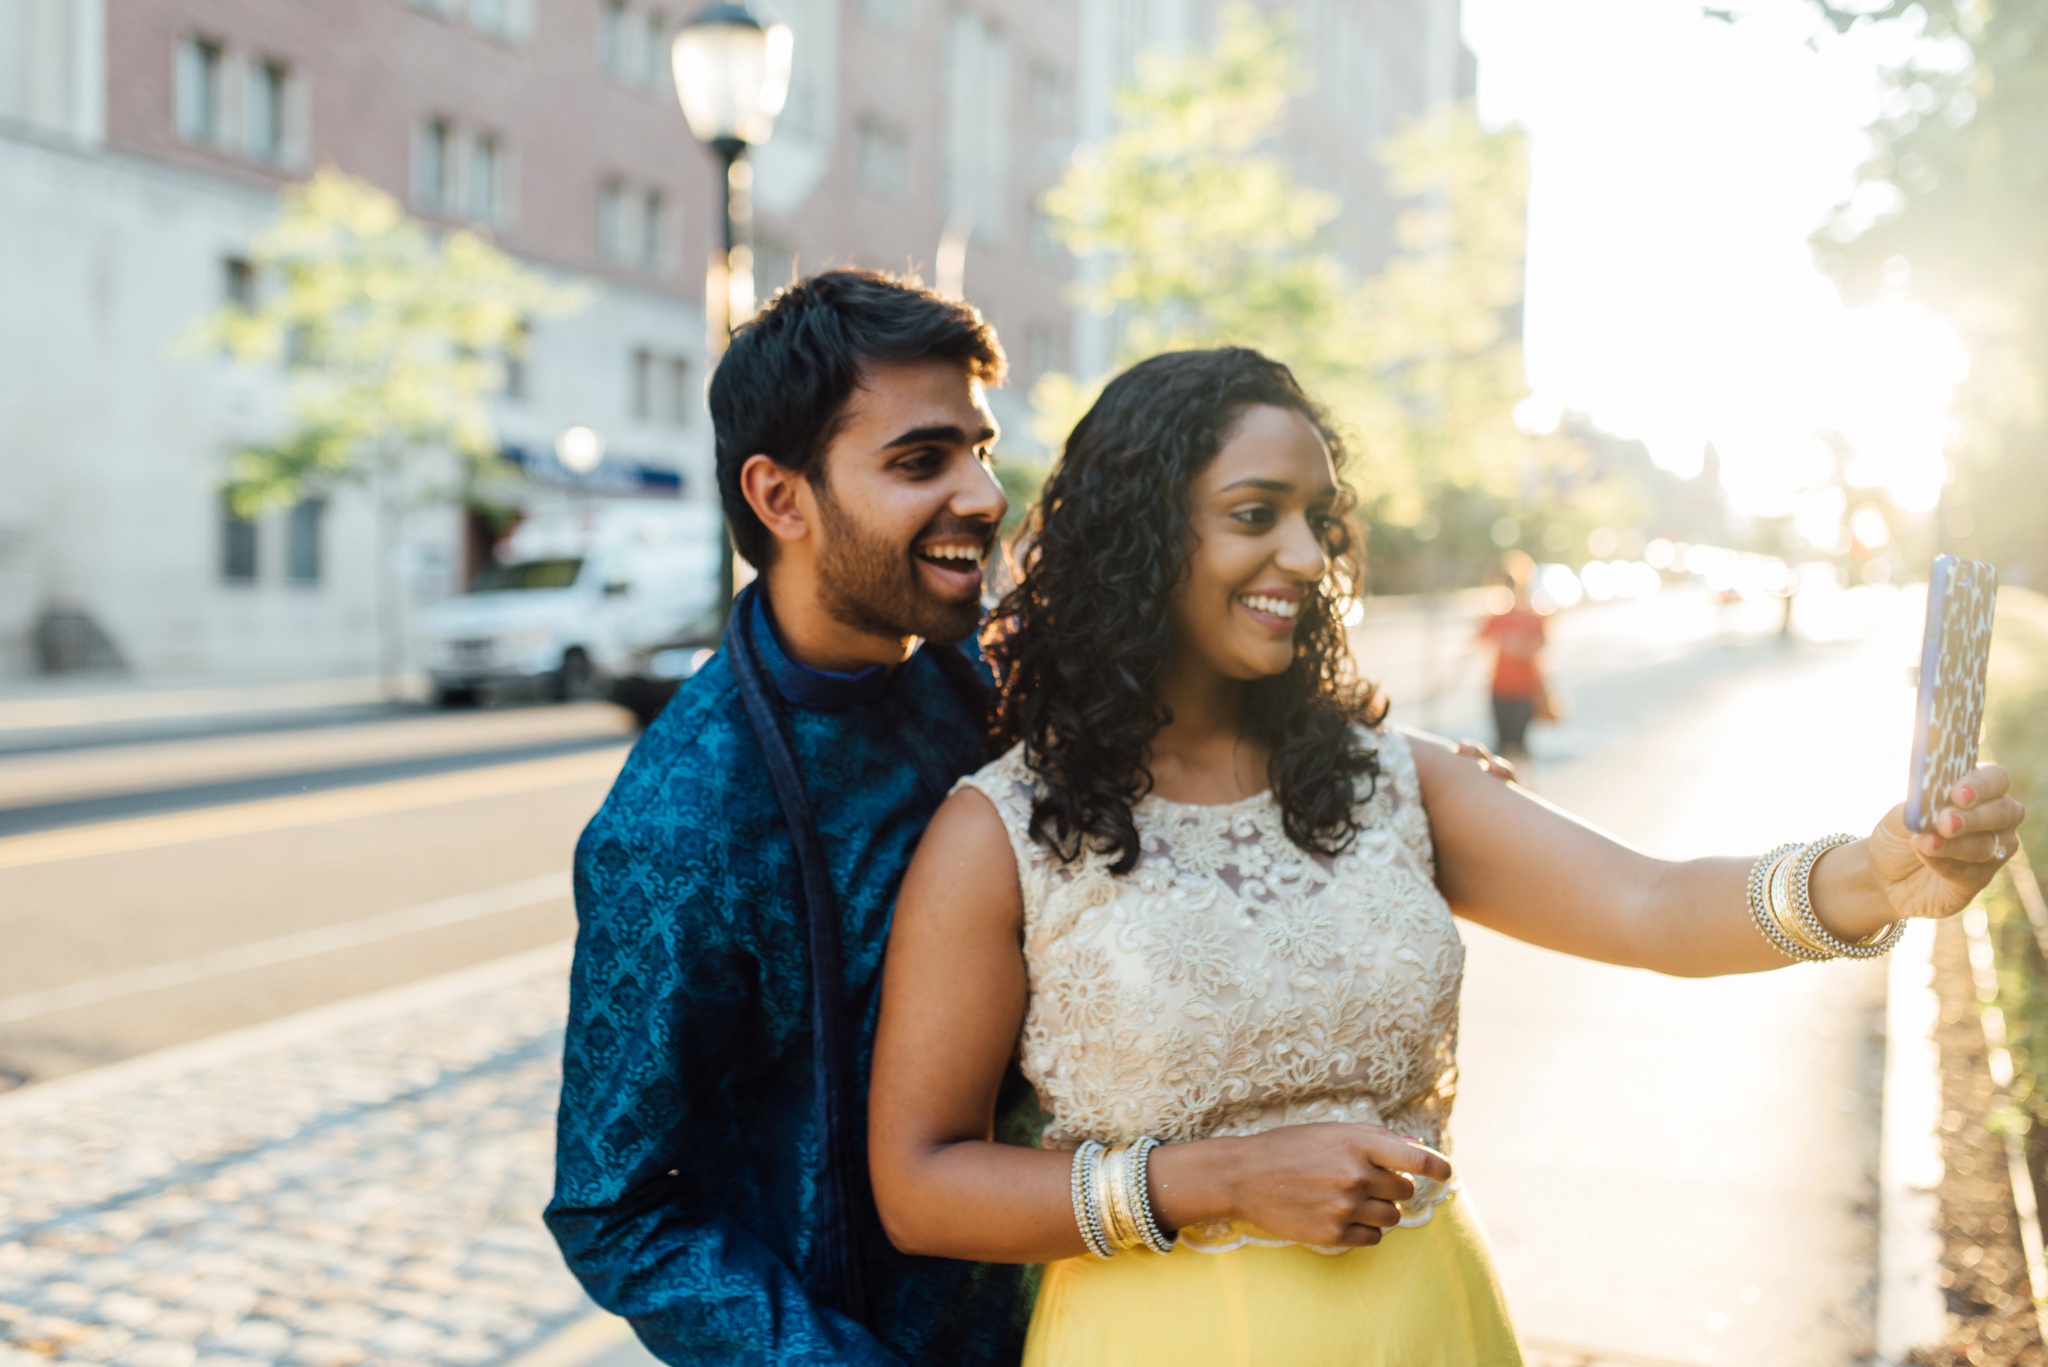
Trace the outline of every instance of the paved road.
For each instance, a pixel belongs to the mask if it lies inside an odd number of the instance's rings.
[[[0,1065],[39,1082],[0,1099],[0,1341],[0,1367],[61,1360],[175,1367],[263,1362],[484,1364],[528,1351],[580,1311],[533,1218],[547,1179],[569,847],[626,749],[616,716],[601,709],[535,709],[265,730],[227,740],[105,744],[0,758],[0,898]],[[1680,984],[1571,963],[1473,932],[1458,1157],[1494,1233],[1517,1315],[1555,1361],[1847,1364],[1867,1334],[1876,978],[1849,967],[1716,984]],[[1561,621],[1555,671],[1579,699],[1578,718],[1542,739],[1536,775],[1545,792],[1647,845],[1675,853],[1753,846],[1854,818],[1890,786],[1899,654],[1768,642],[1769,618],[1680,597],[1583,613]],[[1360,651],[1419,721],[1417,643],[1442,626],[1397,610],[1368,621]],[[1864,771],[1829,770],[1809,795],[1781,778],[1786,759],[1854,742],[1885,759]],[[530,1367],[627,1358],[601,1337],[578,1357],[542,1347]],[[1435,703],[1443,730],[1478,730],[1470,693]]]
[[[567,899],[545,881],[566,871],[576,832],[600,800],[631,742],[623,713],[600,704],[437,714],[382,708],[365,699],[369,680],[263,689],[222,688],[0,701],[0,960],[0,1086],[44,1080],[566,938],[574,927]],[[1483,736],[1475,659],[1465,649],[1477,600],[1465,594],[1432,616],[1397,603],[1378,605],[1357,636],[1366,669],[1386,683],[1402,720]],[[1745,616],[1678,593],[1649,604],[1616,604],[1559,619],[1558,674],[1566,681],[1609,679],[1769,630],[1771,609]],[[1595,744],[1621,700],[1598,700],[1550,742],[1558,755]]]
[[[1884,977],[1880,964],[1837,964],[1700,983],[1573,961],[1470,927],[1457,1131],[1458,1159],[1491,1229],[1518,1325],[1557,1362],[1700,1363],[1744,1367],[1850,1367],[1871,1352]],[[1756,850],[1789,838],[1866,828],[1903,794],[1912,690],[1904,684],[1917,630],[1911,599],[1899,600],[1891,631],[1865,643],[1784,648],[1768,641],[1714,647],[1657,667],[1581,684],[1581,706],[1601,716],[1600,742],[1543,770],[1546,796],[1655,853],[1677,857]]]
[[[574,931],[564,877],[576,833],[601,799],[632,739],[622,713],[597,705],[424,716],[199,739],[79,747],[0,756],[0,988],[0,1082],[48,1079],[564,939]]]

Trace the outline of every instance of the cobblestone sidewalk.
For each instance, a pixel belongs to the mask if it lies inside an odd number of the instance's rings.
[[[52,1362],[105,1363],[121,1367],[254,1367],[258,1362],[318,1367],[484,1367],[510,1358],[589,1309],[537,1217],[549,1191],[567,950],[546,950],[498,966],[332,1009],[207,1046],[0,1098],[0,1367],[41,1367]]]

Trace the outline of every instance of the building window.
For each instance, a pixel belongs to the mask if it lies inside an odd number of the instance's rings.
[[[860,11],[863,18],[870,24],[878,28],[899,31],[909,28],[913,15],[913,0],[861,0]]]
[[[634,254],[627,239],[631,230],[630,195],[623,181],[607,181],[600,191],[598,210],[598,230],[600,254],[605,260],[617,263],[628,263]]]
[[[414,7],[450,20],[458,20],[466,14],[470,25],[481,33],[509,42],[516,42],[529,35],[531,21],[530,0],[410,0]]]
[[[221,501],[221,577],[224,582],[234,584],[250,584],[256,581],[258,573],[258,530],[255,522],[237,514],[224,494]]]
[[[1029,212],[1031,253],[1036,258],[1050,263],[1063,261],[1068,256],[1068,250],[1059,236],[1056,222],[1052,216],[1041,208],[1034,206]]]
[[[640,264],[649,272],[660,273],[664,267],[665,225],[665,203],[663,194],[657,190],[648,190],[641,201],[640,250]]]
[[[503,394],[508,400],[523,401],[530,397],[530,357],[532,341],[532,330],[529,322],[522,320],[516,325],[514,336],[504,355]]]
[[[287,154],[287,122],[289,115],[289,68],[281,62],[259,61],[249,68],[244,113],[245,151],[251,160],[270,166],[283,165]]]
[[[668,382],[667,389],[667,416],[670,422],[677,426],[688,426],[694,409],[690,384],[691,368],[687,358],[674,357],[669,360],[667,367]]]
[[[863,187],[876,194],[889,198],[903,198],[909,191],[910,156],[907,136],[901,128],[872,116],[861,118],[855,129],[855,165],[858,178]]]
[[[223,80],[224,54],[221,44],[198,37],[189,37],[180,45],[177,56],[176,113],[178,135],[185,141],[198,146],[217,147],[223,143]]]
[[[969,225],[975,238],[985,243],[1000,242],[1005,233],[1008,208],[1010,73],[1009,47],[999,28],[981,16],[957,10],[948,19],[946,60],[945,195],[947,222]]]
[[[288,581],[295,584],[310,585],[319,583],[322,576],[322,525],[325,507],[325,499],[314,497],[303,499],[290,510],[286,526],[286,564]]]
[[[598,203],[598,228],[600,256],[608,262],[655,273],[665,272],[669,263],[669,231],[667,198],[662,190],[635,188],[622,179],[611,179],[601,186]]]
[[[414,199],[419,208],[438,213],[448,212],[454,203],[454,131],[448,120],[436,118],[423,123],[417,132],[414,159]]]
[[[469,217],[480,223],[495,224],[500,221],[503,191],[503,153],[499,141],[492,135],[479,135],[471,146],[468,181]]]
[[[634,350],[631,356],[630,383],[630,414],[636,421],[651,422],[657,421],[677,426],[688,426],[695,408],[690,382],[691,365],[687,357],[657,354],[652,348],[641,347]]]
[[[652,415],[655,362],[653,354],[645,348],[635,350],[632,356],[631,383],[631,414],[634,419],[644,421],[649,419]]]
[[[257,303],[256,274],[255,269],[247,259],[236,257],[223,258],[222,291],[224,301],[245,309],[253,309]]]
[[[1032,64],[1030,76],[1030,100],[1034,119],[1043,128],[1061,127],[1067,121],[1069,92],[1067,79],[1062,69],[1052,63],[1040,60]]]
[[[661,93],[665,92],[668,61],[667,33],[668,23],[666,15],[658,11],[650,11],[644,17],[644,36],[641,52],[640,83],[651,92]]]
[[[626,79],[631,41],[631,15],[624,0],[607,0],[601,15],[599,34],[599,58],[602,69],[616,79]]]
[[[617,82],[657,93],[667,92],[669,79],[669,16],[661,10],[638,10],[627,0],[607,0],[600,15],[599,40],[599,61],[602,70]]]

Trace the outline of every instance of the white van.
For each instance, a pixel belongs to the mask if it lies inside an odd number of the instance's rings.
[[[719,609],[723,525],[715,505],[637,502],[602,505],[536,516],[514,528],[468,592],[431,606],[418,619],[422,655],[439,704],[471,702],[484,690],[538,685],[559,699],[603,697],[609,680],[641,670],[649,651],[683,637]]]

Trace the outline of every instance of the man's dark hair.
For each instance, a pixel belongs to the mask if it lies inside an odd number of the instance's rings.
[[[823,487],[823,455],[838,430],[844,408],[867,366],[938,360],[958,362],[984,384],[1000,384],[1007,362],[994,332],[974,307],[931,292],[915,281],[869,270],[844,269],[797,281],[777,293],[758,316],[737,330],[709,385],[709,407],[714,427],[716,474],[724,512],[737,552],[759,569],[773,561],[774,540],[743,496],[739,470],[752,455],[762,454]]]

